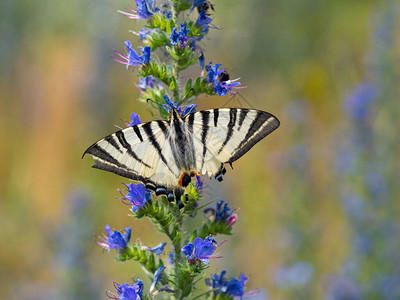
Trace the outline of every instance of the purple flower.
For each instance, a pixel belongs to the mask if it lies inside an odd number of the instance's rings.
[[[123,59],[123,60],[118,59],[120,58],[112,57],[115,61],[116,61],[122,64],[125,64],[127,69],[131,66],[140,66],[144,64],[147,64],[150,60],[150,54],[151,50],[149,46],[146,46],[143,50],[139,49],[142,53],[139,57],[138,53],[130,46],[132,45],[130,41],[125,41],[124,43],[127,49],[127,54],[123,55],[115,50],[114,51],[117,55]]]
[[[103,248],[108,250],[108,252],[112,249],[125,249],[131,237],[131,227],[128,227],[124,229],[125,233],[123,233],[123,234],[118,231],[112,231],[109,225],[107,225],[103,228],[106,230],[107,234],[106,236],[103,232],[103,237],[99,237],[99,241],[96,241],[97,244]]]
[[[155,272],[154,276],[154,280],[151,286],[149,291],[152,292],[154,289],[156,285],[159,281],[161,278],[162,273],[166,267],[162,266]]]
[[[138,209],[146,204],[146,202],[150,200],[152,191],[146,189],[144,185],[142,184],[135,184],[131,183],[126,185],[127,189],[121,190],[119,190],[122,196],[122,200],[124,204],[131,205],[132,205],[132,212],[136,212]],[[123,191],[124,191],[128,192],[124,195]]]
[[[137,282],[130,285],[126,283],[124,283],[120,285],[114,282],[114,286],[116,290],[117,294],[110,294],[112,295],[107,294],[108,298],[112,299],[129,300],[140,300],[143,293],[143,283],[141,280],[137,280]]]
[[[193,257],[198,259],[203,263],[207,265],[209,263],[209,259],[212,258],[220,258],[218,257],[213,257],[211,256],[214,252],[216,250],[217,246],[213,245],[217,243],[214,239],[208,236],[203,240],[202,238],[198,237],[194,239],[193,243],[190,243],[182,248],[181,252],[189,259],[192,259]]]
[[[157,255],[163,254],[162,253],[167,243],[163,242],[158,245],[152,248],[151,248],[147,246],[143,246],[142,248],[143,250],[147,250],[152,252],[156,254]]]
[[[130,7],[128,8],[132,13],[128,13],[121,11],[118,10],[118,12],[131,19],[138,19],[136,20],[142,19],[146,19],[152,16],[153,12],[152,14],[147,7],[147,3],[153,11],[155,10],[154,5],[155,1],[149,0],[146,3],[146,0],[135,0],[136,5],[138,9],[134,9]]]
[[[196,175],[196,189],[199,190],[203,189],[204,182],[202,181],[200,176]]]

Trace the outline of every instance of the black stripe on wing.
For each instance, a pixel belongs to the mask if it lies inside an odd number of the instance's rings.
[[[179,197],[184,194],[184,190],[180,188],[166,186],[161,183],[157,183],[153,181],[148,178],[143,177],[125,168],[122,168],[102,161],[98,159],[95,159],[95,164],[91,167],[114,173],[118,175],[132,180],[141,182],[145,185],[147,189],[151,190],[160,194],[167,195],[175,193],[175,195]]]
[[[279,120],[271,114],[266,112],[261,111],[257,111],[256,116],[252,122],[246,135],[242,142],[238,145],[234,152],[232,156],[226,163],[232,163],[238,159],[246,153],[258,142],[272,132],[278,128],[280,124]]]
[[[233,129],[236,123],[237,115],[237,109],[235,108],[231,108],[230,111],[230,119],[228,125],[227,124],[228,129],[227,134],[223,143],[220,148],[218,152],[218,154],[220,154],[227,144],[233,135],[234,129]]]

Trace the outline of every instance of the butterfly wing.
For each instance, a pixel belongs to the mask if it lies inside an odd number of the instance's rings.
[[[223,163],[231,163],[237,160],[247,152],[258,142],[279,127],[280,123],[278,119],[271,114],[263,111],[251,109],[227,108],[200,111],[187,117],[188,128],[192,128],[194,149],[196,149],[196,155],[199,159],[196,160],[196,169],[198,173],[214,176],[221,172]]]
[[[95,163],[92,167],[112,172],[116,174],[133,180],[142,182],[149,189],[154,191],[158,194],[171,194],[174,190],[176,194],[182,194],[182,189],[176,186],[180,175],[180,172],[175,165],[167,163],[172,160],[172,150],[169,141],[169,123],[165,121],[153,121],[122,129],[96,142],[85,151],[84,155],[88,154],[93,157]]]

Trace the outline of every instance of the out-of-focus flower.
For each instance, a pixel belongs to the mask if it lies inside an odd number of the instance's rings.
[[[154,276],[154,280],[150,288],[150,292],[152,292],[154,289],[156,285],[159,281],[161,277],[162,273],[166,267],[162,266],[155,272]]]
[[[201,50],[201,54],[199,58],[198,59],[198,63],[200,70],[201,68],[201,70],[203,74],[203,70],[205,66],[205,59],[204,54]]]
[[[146,204],[146,202],[150,200],[152,191],[146,189],[146,187],[142,184],[135,184],[131,183],[126,185],[127,189],[121,190],[119,190],[122,196],[123,203],[127,205],[131,205],[132,207],[132,212],[136,212],[138,209]],[[122,192],[124,191],[128,192],[125,194]]]
[[[189,13],[190,15],[192,11],[196,8],[198,8],[206,2],[208,0],[190,0],[190,4],[192,5],[191,10],[190,8]]]
[[[205,281],[207,286],[213,289],[217,289],[214,294],[223,293],[228,295],[242,297],[245,295],[244,288],[246,282],[248,278],[244,276],[244,273],[241,274],[239,278],[233,278],[228,281],[225,277],[226,272],[225,270],[221,272],[221,275],[213,274],[211,276],[211,281],[209,277]]]
[[[140,300],[143,293],[143,283],[141,280],[137,280],[137,282],[130,285],[126,283],[124,283],[120,285],[114,282],[114,286],[116,290],[117,294],[113,293],[114,294],[109,294],[107,293],[108,298],[112,299],[127,300]]]
[[[152,248],[147,246],[143,246],[142,248],[143,250],[147,250],[152,252],[156,254],[157,255],[161,255],[164,250],[164,246],[165,247],[167,243],[165,242],[163,242],[158,245]]]
[[[123,234],[118,231],[112,231],[109,225],[107,225],[103,228],[106,230],[107,235],[106,236],[103,232],[103,237],[99,237],[99,240],[95,242],[103,248],[109,251],[111,250],[109,249],[117,249],[117,250],[126,248],[127,244],[130,240],[131,236],[131,227],[128,227],[124,229],[125,233],[123,233]]]
[[[150,54],[151,50],[149,46],[146,46],[143,50],[139,49],[142,53],[139,57],[138,53],[133,49],[132,50],[132,45],[130,41],[125,41],[124,43],[127,49],[126,54],[127,55],[122,55],[122,54],[115,50],[114,51],[122,60],[116,57],[112,57],[114,60],[122,64],[126,65],[127,70],[130,66],[140,66],[144,64],[147,64],[150,60]]]
[[[338,276],[334,276],[329,279],[327,288],[325,290],[324,300],[359,300],[363,299],[360,292],[359,287],[351,280],[345,277]]]
[[[203,240],[202,238],[198,237],[194,239],[193,243],[190,243],[182,248],[181,252],[189,259],[197,258],[198,259],[203,263],[207,265],[209,263],[209,259],[212,258],[220,258],[218,257],[214,257],[210,256],[216,251],[217,246],[213,245],[217,243],[214,239],[208,236]]]
[[[147,4],[153,11],[155,10],[154,5],[154,1],[139,0],[135,0],[135,2],[137,7],[138,8],[134,9],[130,7],[127,9],[133,13],[128,13],[118,10],[118,12],[131,19],[135,19],[137,20],[142,19],[146,19],[152,16],[154,14],[149,11]]]
[[[352,121],[356,122],[359,121],[365,121],[370,115],[370,111],[375,100],[376,100],[378,92],[376,87],[370,83],[366,82],[361,82],[353,91],[344,101],[344,105],[347,112]]]
[[[146,90],[149,88],[153,89],[155,87],[162,89],[163,87],[161,83],[151,75],[143,77],[142,78],[141,76],[139,84],[137,84],[137,86],[142,92]]]
[[[289,289],[297,287],[302,287],[309,283],[314,273],[314,269],[309,263],[305,262],[297,262],[293,264],[293,265],[279,269],[275,276],[275,284],[279,287],[283,289]]]

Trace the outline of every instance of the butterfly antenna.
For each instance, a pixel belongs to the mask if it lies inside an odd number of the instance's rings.
[[[182,100],[180,104],[181,104],[185,101],[190,97],[194,96],[194,90],[195,89],[191,88]],[[193,95],[190,95],[191,94]]]
[[[147,104],[149,102],[153,103],[162,108],[163,108],[163,105],[155,101],[150,98],[147,98],[146,100]]]
[[[239,97],[243,100],[245,100],[243,101],[253,109],[255,109],[253,105],[251,105],[251,104],[242,94],[241,96],[241,92],[240,94],[239,92],[235,94],[235,96],[237,95]]]

